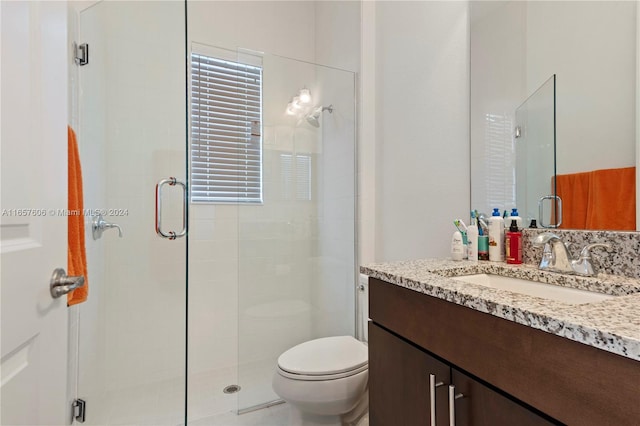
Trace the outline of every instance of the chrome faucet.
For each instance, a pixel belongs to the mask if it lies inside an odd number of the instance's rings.
[[[123,237],[123,233],[121,228],[118,224],[106,222],[101,214],[97,215],[99,216],[94,217],[92,224],[92,235],[94,240],[101,238],[103,232],[108,229],[115,228],[118,230],[118,234],[121,239]]]
[[[542,258],[538,269],[568,274],[576,274],[586,276],[593,276],[597,274],[596,269],[591,262],[592,259],[590,250],[597,247],[612,248],[609,244],[596,243],[585,246],[577,259],[573,258],[566,244],[562,241],[560,237],[552,233],[542,233],[532,239],[532,243],[537,246],[544,245]]]

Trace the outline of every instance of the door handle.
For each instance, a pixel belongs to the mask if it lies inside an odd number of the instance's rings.
[[[85,285],[85,280],[84,276],[68,276],[63,268],[56,268],[53,272],[50,282],[50,293],[53,298],[58,298],[76,289]]]
[[[177,180],[174,176],[169,178],[160,180],[156,186],[156,207],[155,212],[156,222],[155,226],[156,232],[159,236],[173,240],[185,236],[187,232],[187,189],[185,183]],[[183,209],[182,213],[183,217],[182,226],[182,230],[177,233],[173,231],[164,232],[161,227],[162,223],[162,187],[167,184],[173,186],[178,185],[182,187],[183,193]]]

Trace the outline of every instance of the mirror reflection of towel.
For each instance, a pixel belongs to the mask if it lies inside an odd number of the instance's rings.
[[[566,229],[617,230],[636,230],[636,170],[634,166],[625,168],[606,169],[580,173],[558,175],[556,181],[556,190],[563,202],[563,220],[561,228]]]
[[[85,276],[85,282],[84,286],[67,293],[67,305],[71,306],[86,301],[88,294],[87,263],[86,259],[84,217],[83,210],[83,194],[82,175],[79,152],[75,133],[71,127],[68,127],[68,208],[69,212],[68,217],[68,247],[67,274],[70,276]]]

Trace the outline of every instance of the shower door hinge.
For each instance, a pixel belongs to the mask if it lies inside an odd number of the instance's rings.
[[[515,138],[520,138],[522,135],[522,131],[521,126],[516,126],[515,129]]]
[[[89,64],[89,47],[87,43],[80,44],[74,43],[74,60],[77,65],[82,66]]]
[[[77,399],[72,403],[73,411],[73,415],[75,420],[81,423],[84,423],[86,418],[86,401],[85,401],[81,399]]]

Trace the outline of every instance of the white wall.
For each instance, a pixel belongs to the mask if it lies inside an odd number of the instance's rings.
[[[449,254],[451,234],[455,230],[452,224],[454,217],[468,217],[469,203],[469,162],[468,119],[469,82],[468,67],[468,5],[464,2],[376,2],[376,142],[377,146],[376,171],[376,260],[384,261],[425,257],[444,257]]]

